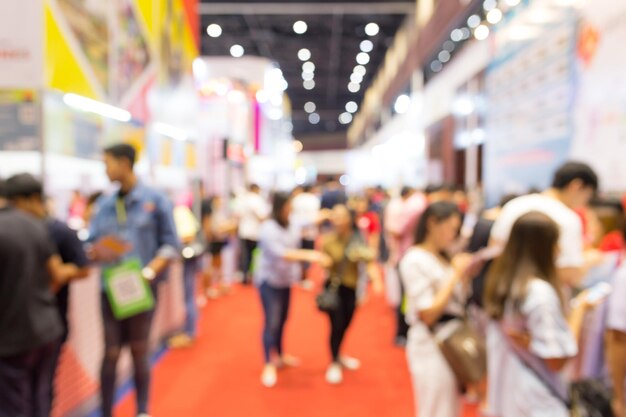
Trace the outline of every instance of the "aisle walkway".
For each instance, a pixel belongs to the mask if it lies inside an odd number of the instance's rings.
[[[278,384],[274,389],[262,388],[259,379],[262,363],[260,339],[262,313],[256,290],[237,286],[235,294],[210,303],[204,310],[200,326],[200,341],[190,350],[169,352],[156,368],[152,400],[153,417],[241,417],[245,416],[268,417],[373,416],[413,417],[413,408],[410,382],[403,350],[391,346],[394,318],[382,299],[374,299],[358,311],[352,331],[348,336],[346,352],[361,359],[364,367],[355,373],[346,373],[343,385],[334,387],[325,383],[324,374],[329,359],[326,345],[328,326],[326,317],[316,311],[312,294],[299,289],[295,290],[286,342],[287,351],[301,358],[303,367],[281,371]],[[129,395],[118,408],[118,417],[133,417],[134,399]]]

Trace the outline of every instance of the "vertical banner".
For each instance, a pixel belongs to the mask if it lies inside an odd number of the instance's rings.
[[[44,73],[43,58],[44,25],[43,20],[43,0],[22,0],[18,1],[0,1],[0,88],[38,88],[43,86]]]

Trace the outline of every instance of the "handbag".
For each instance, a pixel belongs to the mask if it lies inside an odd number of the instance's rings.
[[[338,291],[340,284],[340,279],[335,279],[331,278],[329,283],[316,298],[316,303],[319,310],[323,312],[331,313],[335,311],[339,308],[340,302]]]
[[[560,391],[527,361],[525,357],[518,352],[518,349],[507,333],[502,328],[501,330],[511,349],[516,355],[524,367],[536,376],[554,397],[561,401],[570,412],[571,417],[614,417],[611,404],[611,392],[601,380],[597,379],[582,379],[571,383],[568,389],[569,398],[564,398]]]
[[[446,361],[452,370],[460,387],[464,387],[479,382],[485,377],[487,370],[487,353],[484,339],[470,323],[466,318],[444,315],[439,321],[440,325],[433,330],[434,337]]]

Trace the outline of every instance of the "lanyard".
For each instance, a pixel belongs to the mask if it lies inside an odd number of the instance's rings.
[[[127,222],[127,213],[124,198],[120,197],[118,197],[116,201],[116,209],[117,221],[119,226],[126,226]]]

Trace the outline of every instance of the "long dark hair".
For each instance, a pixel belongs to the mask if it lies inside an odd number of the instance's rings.
[[[487,276],[484,303],[486,311],[491,318],[499,320],[503,317],[506,307],[510,302],[515,310],[519,311],[526,297],[529,282],[534,278],[542,279],[552,285],[559,295],[561,293],[556,271],[556,249],[559,237],[559,228],[553,220],[541,212],[531,212],[519,218],[512,228],[511,233],[502,255],[495,260]]]
[[[284,218],[283,213],[285,207],[290,201],[292,196],[291,193],[283,192],[278,192],[273,195],[272,200],[272,219],[276,221],[281,227],[286,228],[289,226],[289,218]]]
[[[425,242],[428,236],[428,225],[431,219],[434,219],[438,223],[445,221],[452,217],[456,216],[461,217],[461,213],[458,207],[455,203],[444,201],[439,201],[429,205],[423,213],[417,225],[414,242],[416,244],[421,244]]]

